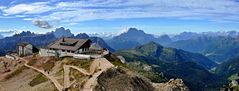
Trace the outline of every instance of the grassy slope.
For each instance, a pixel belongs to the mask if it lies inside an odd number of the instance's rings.
[[[191,56],[184,57],[185,54],[186,55],[191,55],[196,56],[193,54],[189,54],[187,51],[186,53],[184,51],[176,52],[178,51],[172,48],[163,48],[154,44],[150,44],[148,45],[139,47],[135,49],[129,50],[122,50],[115,53],[118,55],[120,55],[125,57],[127,62],[139,62],[152,66],[152,71],[156,73],[161,73],[162,71],[164,75],[169,78],[182,78],[192,91],[193,90],[199,90],[212,89],[210,88],[216,89],[221,85],[220,78],[206,70],[205,68],[192,61],[185,60]],[[180,56],[175,56],[175,55],[179,55]],[[174,60],[178,60],[179,61],[174,61]],[[185,53],[184,55],[181,54]],[[196,58],[198,57],[193,57]]]

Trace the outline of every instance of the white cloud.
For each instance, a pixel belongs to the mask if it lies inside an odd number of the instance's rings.
[[[42,20],[34,20],[33,19],[32,24],[40,28],[46,29],[50,29],[54,26],[50,25],[50,23],[48,21]]]
[[[145,1],[135,0],[81,0],[83,1],[65,2],[58,2],[54,3],[46,2],[41,2],[26,4],[18,4],[10,7],[6,7],[0,8],[4,13],[4,15],[18,15],[31,14],[33,18],[54,21],[59,21],[65,23],[73,23],[90,20],[101,19],[105,19],[130,18],[134,18],[157,17],[169,17],[181,19],[198,19],[196,20],[205,19],[215,21],[239,21],[239,3],[235,1],[231,0],[173,0],[149,0]],[[30,19],[25,17],[24,20],[28,20]]]
[[[3,6],[0,6],[0,10],[5,9],[7,7]]]
[[[32,21],[34,19],[30,18],[25,18],[22,20],[28,21]]]
[[[77,25],[79,23],[75,23],[74,22],[67,24],[70,26]]]
[[[14,6],[7,8],[6,8],[2,10],[5,14],[5,15],[9,15],[24,14],[40,14],[46,12],[47,12],[53,9],[53,7],[46,5],[49,3],[47,2],[36,2],[38,3],[26,4],[18,4]]]
[[[20,17],[18,18],[27,17],[24,15],[17,15],[14,17]]]

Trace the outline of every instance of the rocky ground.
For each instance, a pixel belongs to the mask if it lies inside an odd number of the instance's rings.
[[[130,71],[126,69],[122,68],[112,68],[101,74],[98,78],[98,83],[94,91],[189,91],[189,90],[186,85],[185,85],[181,79],[172,79],[169,81],[165,83],[153,83],[146,78],[136,75]]]
[[[153,83],[154,88],[155,86],[155,91],[189,91],[188,87],[183,83],[182,79],[170,79],[168,82],[164,83]]]
[[[150,81],[147,80],[137,76],[130,72],[124,69],[120,68],[114,68],[110,69],[105,72],[98,77],[98,81],[97,87],[93,90],[96,91],[153,91],[154,89],[155,88],[151,85]]]
[[[10,74],[16,70],[22,67],[24,63],[22,61],[18,60],[14,60],[3,57],[0,57],[0,72],[1,76],[0,74],[0,80],[3,80],[6,76]]]
[[[49,81],[45,82],[33,87],[28,84],[40,73],[38,73],[32,70],[28,69],[26,70],[25,70],[20,74],[19,75],[14,77],[10,79],[5,81],[1,81],[0,83],[1,87],[0,86],[0,91],[52,91],[56,90],[53,84]]]
[[[136,74],[128,69],[123,67],[113,65],[111,62],[104,58],[102,58],[91,60],[81,60],[68,57],[64,58],[41,57],[37,56],[28,56],[30,57],[20,58],[17,60],[11,60],[4,57],[0,57],[0,73],[1,71],[0,77],[2,78],[0,82],[0,91],[56,91],[60,89],[68,91],[80,91],[78,90],[87,91],[93,90],[96,91],[188,91],[187,87],[184,84],[182,80],[178,79],[174,80],[170,80],[169,82],[165,83],[153,83],[148,79]],[[56,86],[56,82],[58,85],[60,86]]]

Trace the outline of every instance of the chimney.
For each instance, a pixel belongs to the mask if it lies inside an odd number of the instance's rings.
[[[62,42],[65,42],[65,39],[64,36]]]

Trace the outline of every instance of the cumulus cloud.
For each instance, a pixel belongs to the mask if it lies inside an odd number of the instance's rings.
[[[49,29],[53,27],[46,21],[42,20],[41,20],[34,20],[33,19],[32,24],[40,28]]]
[[[48,19],[49,21],[53,21],[57,20],[66,23],[73,23],[83,21],[99,19],[105,19],[132,18],[141,18],[156,17],[163,18],[165,17],[183,19],[205,19],[215,21],[239,21],[239,2],[232,0],[179,0],[149,0],[145,1],[133,0],[86,0],[74,1],[71,0],[63,2],[60,1],[52,3],[53,2],[35,2],[26,4],[24,3],[2,8],[2,12],[6,15],[31,15],[35,18],[44,19]],[[27,16],[25,19],[29,19]]]

